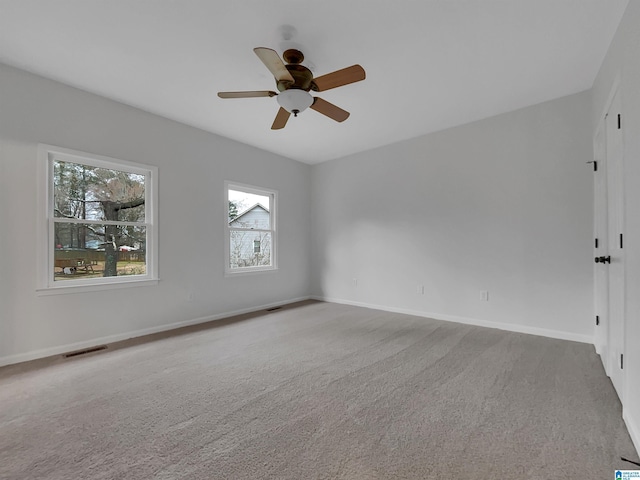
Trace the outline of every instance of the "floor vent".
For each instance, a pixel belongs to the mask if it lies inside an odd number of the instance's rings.
[[[267,309],[265,310],[268,312],[276,311],[282,308],[283,307],[277,306],[279,307],[275,307]]]
[[[86,349],[72,352],[64,354],[63,357],[65,358],[69,358],[77,356],[95,352],[107,349],[108,348],[105,344],[100,346],[93,347]]]

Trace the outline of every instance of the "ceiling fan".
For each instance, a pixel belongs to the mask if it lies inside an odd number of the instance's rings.
[[[258,47],[253,50],[274,76],[279,93],[267,90],[259,91],[219,92],[218,97],[223,98],[277,97],[280,108],[272,125],[271,129],[283,129],[292,113],[296,116],[308,107],[338,122],[342,122],[348,118],[350,113],[318,97],[313,97],[308,91],[321,92],[365,79],[365,70],[358,64],[315,78],[310,70],[301,64],[304,59],[303,53],[295,49],[288,49],[283,53],[283,57],[287,64],[283,63],[276,51],[263,47]]]

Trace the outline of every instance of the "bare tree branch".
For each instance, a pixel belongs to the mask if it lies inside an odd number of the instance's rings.
[[[122,203],[118,203],[115,207],[115,211],[133,208],[137,207],[144,204],[145,203],[145,199],[143,198],[139,198],[141,199],[136,199],[126,202]]]

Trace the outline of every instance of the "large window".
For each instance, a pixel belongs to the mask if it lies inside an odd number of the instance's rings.
[[[226,244],[226,273],[253,272],[267,270],[272,270],[276,268],[276,227],[275,223],[276,199],[276,192],[255,187],[227,182],[225,188],[228,211],[226,222],[227,227]]]
[[[43,288],[113,284],[156,279],[156,260],[155,182],[157,170],[153,167],[51,147],[40,146],[41,161],[46,169],[46,218],[42,226],[46,233],[42,235],[46,250],[43,255],[47,268],[42,278]]]

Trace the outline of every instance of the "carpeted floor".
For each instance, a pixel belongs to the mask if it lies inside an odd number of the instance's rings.
[[[615,468],[630,468],[619,461],[619,456],[637,457],[622,420],[620,404],[592,346],[576,343],[329,303],[302,302],[271,313],[252,314],[160,335],[111,345],[108,350],[70,359],[57,358],[0,368],[0,478],[13,480],[140,479],[499,479],[611,479]]]

